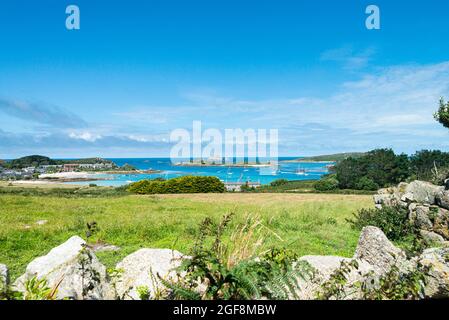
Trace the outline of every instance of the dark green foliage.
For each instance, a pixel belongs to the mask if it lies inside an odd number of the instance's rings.
[[[429,273],[430,269],[420,265],[414,270],[406,272],[401,271],[397,266],[393,266],[389,272],[378,280],[378,283],[374,283],[374,280],[367,282],[362,285],[363,299],[370,300],[416,300],[424,298],[424,289],[426,281],[426,275]]]
[[[318,191],[332,191],[338,189],[339,185],[339,181],[336,179],[335,175],[330,175],[332,176],[327,176],[319,180],[315,183],[314,188]],[[366,189],[361,189],[364,190]]]
[[[250,186],[248,182],[244,184],[240,187],[240,191],[243,192],[250,192],[255,191],[256,188],[254,186]]]
[[[36,167],[44,165],[57,165],[56,161],[53,160],[47,157],[38,155],[30,155],[32,156],[28,156],[13,160],[12,161],[7,163],[6,166],[13,169],[19,169],[29,167]]]
[[[439,103],[439,107],[438,111],[434,114],[435,119],[443,125],[444,127],[449,128],[449,101],[447,102],[444,101],[444,98],[441,98]]]
[[[374,191],[379,189],[379,185],[373,181],[374,180],[365,176],[361,178],[360,178],[355,185],[355,187],[357,190],[361,190]]]
[[[96,157],[98,158],[91,158],[77,159],[59,160],[55,160],[56,164],[62,165],[65,164],[110,164],[113,166],[111,167],[116,167],[115,163],[113,161]]]
[[[128,190],[133,193],[142,194],[168,194],[191,193],[222,193],[226,190],[224,185],[217,177],[197,176],[185,176],[168,180],[143,180],[129,185]]]
[[[96,221],[91,221],[93,222],[87,222],[86,225],[87,230],[86,231],[86,238],[88,238],[88,239],[99,231],[99,229],[98,225]]]
[[[136,167],[133,166],[129,164],[126,164],[122,166],[118,169],[125,171],[135,171],[137,170]]]
[[[416,153],[410,157],[411,171],[413,178],[420,180],[429,181],[438,184],[442,184],[447,177],[447,173],[449,168],[449,153],[436,150],[423,150]],[[438,176],[443,175],[440,177]]]
[[[394,241],[403,239],[414,232],[413,228],[408,219],[408,211],[406,208],[398,207],[384,207],[381,209],[361,209],[358,213],[354,214],[354,220],[347,220],[354,228],[361,229],[366,226],[374,226],[380,228],[390,240]]]
[[[269,184],[273,187],[274,187],[280,186],[288,184],[289,181],[285,179],[278,179],[273,181]]]
[[[338,163],[334,168],[340,188],[345,189],[357,189],[362,186],[364,191],[367,187],[372,188],[376,185],[379,187],[384,187],[396,184],[407,179],[410,173],[408,156],[404,154],[397,155],[390,149],[379,149],[368,152],[365,156],[358,158],[349,158]]]

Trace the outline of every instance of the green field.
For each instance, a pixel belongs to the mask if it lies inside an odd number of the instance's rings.
[[[353,230],[345,220],[360,208],[373,206],[371,196],[361,195],[300,194],[208,194],[147,196],[121,195],[103,197],[87,195],[72,197],[48,195],[44,196],[2,193],[0,197],[0,263],[4,263],[10,268],[13,279],[23,273],[27,264],[35,257],[46,254],[49,250],[65,241],[71,236],[76,235],[86,238],[86,223],[96,221],[100,230],[88,240],[92,243],[103,242],[121,247],[120,251],[98,253],[98,257],[109,267],[112,267],[125,256],[141,248],[172,248],[188,253],[196,234],[198,224],[206,217],[211,217],[218,221],[223,214],[235,212],[234,225],[243,221],[248,214],[260,214],[266,227],[267,238],[263,248],[280,247],[290,248],[300,255],[334,255],[351,256],[357,243],[359,231]],[[37,225],[38,220],[48,220],[45,225]]]

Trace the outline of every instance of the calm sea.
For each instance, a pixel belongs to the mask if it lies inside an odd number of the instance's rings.
[[[283,161],[295,159],[298,157],[290,158],[279,158],[279,166],[277,170],[269,168],[253,167],[246,168],[236,167],[226,167],[206,166],[200,167],[178,166],[172,163],[169,158],[118,158],[108,159],[114,162],[119,166],[126,164],[131,165],[139,169],[146,170],[151,169],[161,171],[161,173],[153,174],[128,174],[100,175],[101,178],[106,178],[109,180],[100,181],[96,181],[95,184],[103,186],[119,186],[145,179],[153,179],[159,177],[168,179],[185,175],[215,176],[225,182],[244,182],[249,181],[263,184],[267,184],[277,179],[298,180],[318,180],[320,177],[328,172],[326,166],[330,163],[299,163],[283,162]],[[89,184],[88,181],[83,184]],[[75,183],[80,185],[80,182]]]

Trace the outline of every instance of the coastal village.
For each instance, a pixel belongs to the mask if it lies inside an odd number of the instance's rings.
[[[76,172],[101,172],[114,170],[118,169],[131,171],[133,169],[129,165],[125,168],[119,168],[114,162],[100,158],[96,158],[70,161],[71,160],[61,160],[57,161],[43,156],[28,156],[16,160],[8,161],[0,160],[0,180],[28,180],[37,179],[46,175],[61,173]]]

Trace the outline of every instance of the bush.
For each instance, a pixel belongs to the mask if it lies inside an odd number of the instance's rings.
[[[406,208],[398,207],[384,207],[381,209],[362,209],[356,214],[354,214],[355,219],[347,221],[355,228],[360,229],[366,226],[374,226],[380,228],[390,240],[396,241],[397,240],[402,240],[414,233],[413,228],[408,219],[408,211]]]
[[[143,180],[130,184],[128,188],[128,191],[139,194],[168,194],[191,193],[221,193],[225,192],[225,186],[218,178],[214,177],[190,176],[185,176],[168,180]]]
[[[314,184],[314,188],[318,191],[330,191],[338,189],[339,183],[339,181],[334,177],[326,177],[328,178],[324,178],[318,181]]]
[[[285,179],[278,179],[273,181],[269,184],[274,187],[279,186],[281,186],[289,183],[289,181]]]
[[[363,177],[359,179],[355,186],[357,190],[361,190],[372,191],[377,190],[379,189],[379,185],[377,185],[372,179],[365,177]]]

